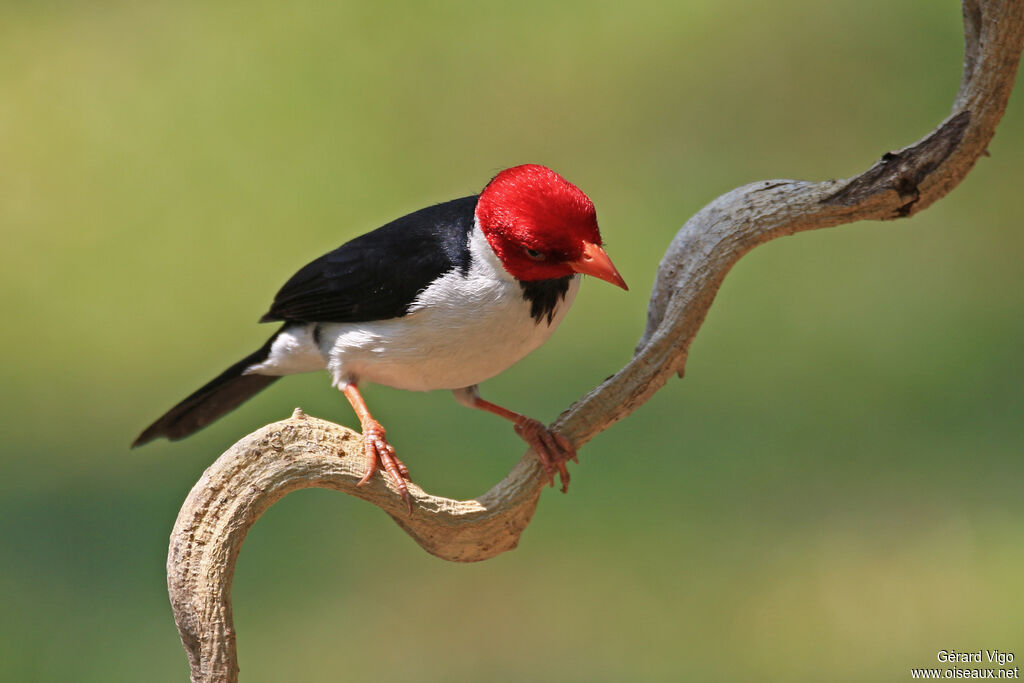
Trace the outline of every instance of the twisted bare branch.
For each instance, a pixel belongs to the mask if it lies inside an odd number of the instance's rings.
[[[740,187],[714,200],[686,223],[676,235],[661,262],[649,304],[647,326],[631,360],[620,371],[573,404],[553,425],[580,446],[643,404],[675,374],[683,374],[689,348],[725,275],[740,257],[759,244],[784,235],[868,219],[883,220],[910,216],[930,206],[960,183],[986,149],[1007,105],[1024,44],[1024,0],[964,0],[965,54],[963,77],[950,116],[923,139],[905,148],[885,153],[870,169],[848,180],[817,182],[787,180],[764,181]],[[532,452],[528,452],[503,481],[477,499],[460,501],[437,497],[410,485],[416,508],[411,516],[382,475],[363,488],[355,488],[364,467],[361,436],[346,428],[297,413],[290,419],[266,426],[235,444],[208,469],[186,499],[172,533],[168,565],[168,584],[176,621],[190,660],[193,681],[208,683],[237,681],[237,665],[230,596],[235,561],[247,531],[270,505],[292,490],[311,487],[331,488],[359,497],[382,508],[427,551],[443,559],[464,562],[484,560],[515,547],[535,508],[546,479]]]

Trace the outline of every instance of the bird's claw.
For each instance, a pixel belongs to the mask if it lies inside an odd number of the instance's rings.
[[[523,417],[515,422],[515,432],[533,448],[546,472],[550,485],[554,487],[554,476],[557,471],[562,484],[561,489],[563,493],[567,493],[570,477],[566,464],[569,460],[578,462],[575,446],[567,437],[551,430],[535,419]]]
[[[406,482],[410,477],[408,468],[395,454],[394,449],[386,439],[384,429],[377,421],[362,424],[366,466],[365,473],[356,486],[364,486],[381,467],[387,472],[411,513],[413,509],[412,499]]]

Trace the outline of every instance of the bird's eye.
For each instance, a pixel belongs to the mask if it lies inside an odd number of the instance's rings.
[[[525,248],[525,252],[528,257],[533,260],[540,261],[545,259],[545,255],[541,252],[530,248]]]

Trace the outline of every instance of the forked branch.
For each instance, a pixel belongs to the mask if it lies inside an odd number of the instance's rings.
[[[643,404],[675,374],[682,375],[690,346],[727,272],[749,249],[780,236],[867,219],[880,220],[909,217],[943,197],[961,181],[986,150],[1007,105],[1024,43],[1024,0],[964,0],[963,7],[965,38],[964,73],[951,115],[920,141],[899,150],[887,152],[868,170],[847,180],[818,182],[774,180],[745,185],[715,199],[680,228],[660,264],[649,304],[647,326],[631,360],[617,373],[573,404],[553,425],[580,446]],[[292,490],[311,487],[330,488],[354,495],[382,508],[427,551],[443,559],[462,562],[485,560],[514,547],[532,516],[546,480],[533,454],[529,451],[504,479],[480,498],[462,501],[433,496],[411,485],[416,511],[410,516],[383,476],[357,489],[363,466],[361,436],[346,428],[297,413],[292,418],[266,426],[235,444],[206,471],[185,501],[172,533],[168,565],[168,584],[176,621],[190,660],[193,681],[208,683],[237,681],[237,663],[230,597],[235,561],[247,531],[270,505]]]

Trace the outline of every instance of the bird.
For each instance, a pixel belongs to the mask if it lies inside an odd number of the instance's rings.
[[[501,170],[479,193],[430,206],[397,219],[348,242],[304,266],[284,284],[259,322],[280,322],[280,327],[260,348],[234,364],[166,412],[135,439],[132,448],[162,437],[178,441],[231,411],[284,375],[325,370],[353,408],[363,435],[365,467],[360,486],[383,469],[412,513],[408,469],[387,439],[384,427],[373,417],[358,387],[369,383],[416,391],[450,390],[460,404],[492,413],[511,422],[515,431],[536,453],[552,486],[556,470],[565,493],[569,485],[566,462],[577,457],[571,440],[533,419],[481,398],[477,385],[502,372],[542,345],[558,327],[576,297],[583,274],[629,289],[604,249],[593,202],[582,190],[545,165],[525,164]]]

